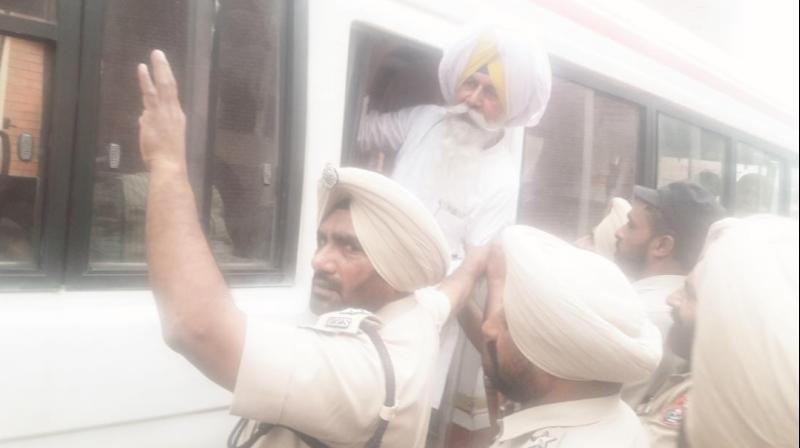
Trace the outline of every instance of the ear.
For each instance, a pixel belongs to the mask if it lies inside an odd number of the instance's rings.
[[[675,246],[675,240],[673,236],[667,234],[658,237],[654,239],[651,243],[650,247],[651,255],[656,258],[664,258],[672,256]]]

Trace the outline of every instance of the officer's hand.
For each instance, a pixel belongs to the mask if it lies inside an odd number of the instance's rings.
[[[138,65],[138,78],[143,101],[144,109],[139,121],[140,129],[140,148],[142,157],[148,169],[165,168],[182,172],[186,172],[185,143],[185,116],[181,108],[178,97],[177,84],[169,64],[163,52],[155,49],[151,54],[151,61],[153,72],[153,79],[146,64]]]
[[[475,278],[482,276],[486,271],[488,260],[492,245],[488,244],[481,246],[475,246],[467,244],[465,246],[465,257],[462,264],[471,274]]]

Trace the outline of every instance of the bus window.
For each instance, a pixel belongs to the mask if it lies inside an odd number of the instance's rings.
[[[43,43],[14,37],[0,35],[0,265],[31,268],[35,266],[40,233],[40,166],[44,158],[42,141],[46,141],[46,124],[44,120],[44,94],[47,90],[49,66],[48,50]]]
[[[22,17],[22,18],[48,22],[55,22],[56,18],[56,0],[0,0],[0,14],[6,14],[12,16]]]
[[[644,115],[641,106],[554,76],[551,98],[546,112],[538,126],[526,130],[525,137],[518,214],[518,223],[534,226],[571,241],[588,232],[602,217],[610,198],[617,196],[627,198],[631,195],[634,182],[638,151],[642,144],[641,129]]]
[[[722,136],[693,125],[686,123],[659,113],[658,120],[657,142],[658,160],[658,187],[677,181],[690,181],[700,184],[714,194],[718,200],[722,198],[724,189],[723,174],[727,151],[727,140]]]
[[[781,162],[777,159],[771,157],[765,152],[743,143],[737,141],[736,148],[736,180],[734,209],[737,216],[744,216],[757,213],[780,213]]]
[[[135,2],[114,0],[105,3],[101,58],[101,68],[94,180],[94,188],[89,260],[90,270],[103,270],[121,263],[143,266],[145,254],[144,241],[144,221],[148,176],[139,153],[138,142],[138,118],[142,107],[135,70],[137,63],[149,60],[149,52],[154,48],[163,49],[170,59],[181,90],[182,107],[187,111],[187,86],[191,85],[190,77],[193,69],[208,71],[208,67],[187,67],[191,56],[190,29],[192,6],[190,0],[165,2],[154,0]],[[198,125],[188,119],[189,128]]]
[[[423,104],[442,104],[443,100],[438,85],[438,65],[442,52],[429,46],[361,24],[355,24],[351,31],[349,74],[342,160],[343,165],[353,165],[373,169],[388,175],[392,169],[392,157],[386,152],[360,153],[357,148],[356,138],[360,116],[369,112],[388,112]]]
[[[105,3],[102,48],[102,73],[100,84],[89,264],[90,271],[143,269],[145,256],[144,223],[148,176],[139,154],[137,118],[142,108],[134,67],[147,59],[152,48],[162,48],[169,58],[179,84],[181,101],[187,116],[187,158],[191,184],[203,213],[203,219],[212,252],[223,269],[248,272],[268,270],[276,266],[275,232],[282,160],[278,157],[281,140],[278,123],[283,64],[281,55],[285,0],[232,0],[223,2],[183,0],[166,2],[155,0],[140,2],[114,0]]]
[[[279,196],[278,174],[283,166],[279,154],[281,137],[278,108],[282,65],[281,54],[284,1],[268,1],[237,0],[222,2],[217,15],[216,26],[218,52],[214,68],[216,88],[212,99],[214,131],[211,143],[212,162],[210,183],[209,234],[212,250],[217,260],[223,267],[252,268],[269,268],[274,264],[276,210]]]

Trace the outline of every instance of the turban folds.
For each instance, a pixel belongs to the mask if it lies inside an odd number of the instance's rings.
[[[576,248],[554,236],[533,228],[522,226],[511,226],[502,233],[502,243],[506,260],[506,279],[504,295],[504,307],[512,340],[526,358],[538,367],[558,378],[577,381],[602,381],[620,383],[642,380],[652,373],[660,361],[662,349],[660,332],[646,317],[642,303],[621,271],[610,261],[594,253]]]
[[[686,433],[692,447],[798,447],[798,222],[774,216],[761,215],[742,219],[729,218],[715,223],[709,231],[705,251],[692,275],[697,298],[697,314],[692,357],[693,388],[690,392]]]
[[[320,182],[319,203],[319,217],[320,221],[341,201],[348,200],[355,234],[376,271],[391,287],[402,292],[408,292],[437,283],[443,279],[448,270],[450,258],[446,240],[434,218],[424,205],[402,186],[386,177],[374,172],[355,168],[339,168],[327,167]]]
[[[631,205],[624,199],[616,197],[612,199],[609,212],[595,228],[592,232],[595,250],[599,254],[613,261],[616,250],[616,240],[615,233],[621,227],[627,224],[628,218],[628,214],[631,209]]]
[[[448,104],[456,103],[456,90],[468,77],[485,67],[505,109],[505,127],[535,126],[543,114],[550,96],[551,84],[551,71],[548,57],[532,36],[526,36],[522,31],[513,31],[500,28],[492,28],[470,33],[451,46],[445,51],[439,66],[439,80],[442,93]]]

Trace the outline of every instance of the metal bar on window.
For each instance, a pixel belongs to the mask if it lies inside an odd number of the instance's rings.
[[[54,41],[58,39],[58,25],[51,23],[36,21],[8,15],[0,14],[0,32],[13,35],[20,37],[35,38]]]

